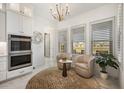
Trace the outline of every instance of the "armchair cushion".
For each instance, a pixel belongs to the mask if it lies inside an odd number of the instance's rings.
[[[75,65],[84,69],[88,70],[88,65],[86,64],[79,63],[75,63]]]

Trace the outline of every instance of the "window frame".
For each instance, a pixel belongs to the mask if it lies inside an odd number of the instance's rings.
[[[103,19],[90,22],[90,54],[93,55],[93,41],[92,43],[93,39],[92,41],[93,36],[92,25],[95,24],[102,23],[103,22],[112,21],[112,42],[111,40],[112,44],[112,54],[115,55],[116,49],[116,44],[115,46],[116,42],[115,29],[116,29],[115,25],[116,27],[115,22],[115,16],[107,18],[105,18]]]
[[[72,37],[72,29],[83,27],[84,27],[84,41],[85,45],[84,54],[86,54],[86,48],[87,50],[86,45],[86,24],[81,24],[79,25],[75,25],[70,27],[70,42],[71,54],[74,55],[80,55],[82,54],[77,54],[73,53],[73,45],[72,42],[73,44]]]

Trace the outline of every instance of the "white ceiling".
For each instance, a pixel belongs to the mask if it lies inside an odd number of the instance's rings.
[[[70,10],[70,15],[65,19],[71,18],[86,12],[99,7],[105,5],[104,3],[71,3],[69,4]],[[50,14],[49,8],[50,10],[51,7],[55,7],[55,4],[51,3],[53,4],[47,3],[35,3],[34,5],[33,3],[34,9],[35,14],[42,15],[42,17],[49,19],[53,18],[52,17]]]

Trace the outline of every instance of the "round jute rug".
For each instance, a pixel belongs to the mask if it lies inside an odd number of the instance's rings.
[[[76,74],[74,70],[72,69],[67,72],[68,74],[68,76],[67,77],[63,77],[62,74],[62,70],[58,70],[58,68],[54,67],[52,68],[50,68],[40,72],[30,79],[26,87],[28,89],[86,89],[95,88],[99,88],[99,85],[95,79],[96,78],[91,77],[93,78],[87,79],[82,77]]]

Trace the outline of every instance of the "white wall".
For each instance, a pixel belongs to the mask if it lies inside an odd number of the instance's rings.
[[[37,7],[36,10],[34,7],[34,11],[33,15],[34,13],[33,18],[33,32],[36,31],[41,32],[44,36],[44,33],[50,33],[50,53],[51,57],[49,58],[53,58],[54,49],[53,48],[54,43],[53,36],[54,38],[54,33],[55,29],[54,31],[55,25],[55,23],[50,21],[50,20],[43,18],[42,15],[38,15],[40,14],[36,11]],[[45,64],[44,51],[44,37],[43,40],[40,44],[34,44],[32,45],[33,55],[33,66],[36,67],[40,66]]]
[[[68,29],[68,33],[70,37],[70,28],[73,26],[82,24],[86,24],[86,54],[90,54],[91,51],[90,48],[91,50],[90,45],[91,44],[90,41],[91,43],[90,39],[91,35],[90,37],[90,22],[94,22],[95,21],[104,19],[113,17],[117,15],[117,4],[110,4],[108,5],[109,4],[102,6],[98,8],[92,10],[80,15],[75,17],[71,19],[65,20],[59,23],[58,26],[58,30],[64,29]],[[115,77],[118,77],[119,76],[119,72],[117,70],[111,69],[110,68],[109,74]],[[68,47],[68,52],[70,53],[71,52],[70,49],[69,51],[70,47]],[[114,42],[115,41],[116,44],[116,37],[113,38],[115,38]],[[70,46],[70,43],[68,43],[69,45],[67,46]],[[71,15],[71,12],[70,13]]]

